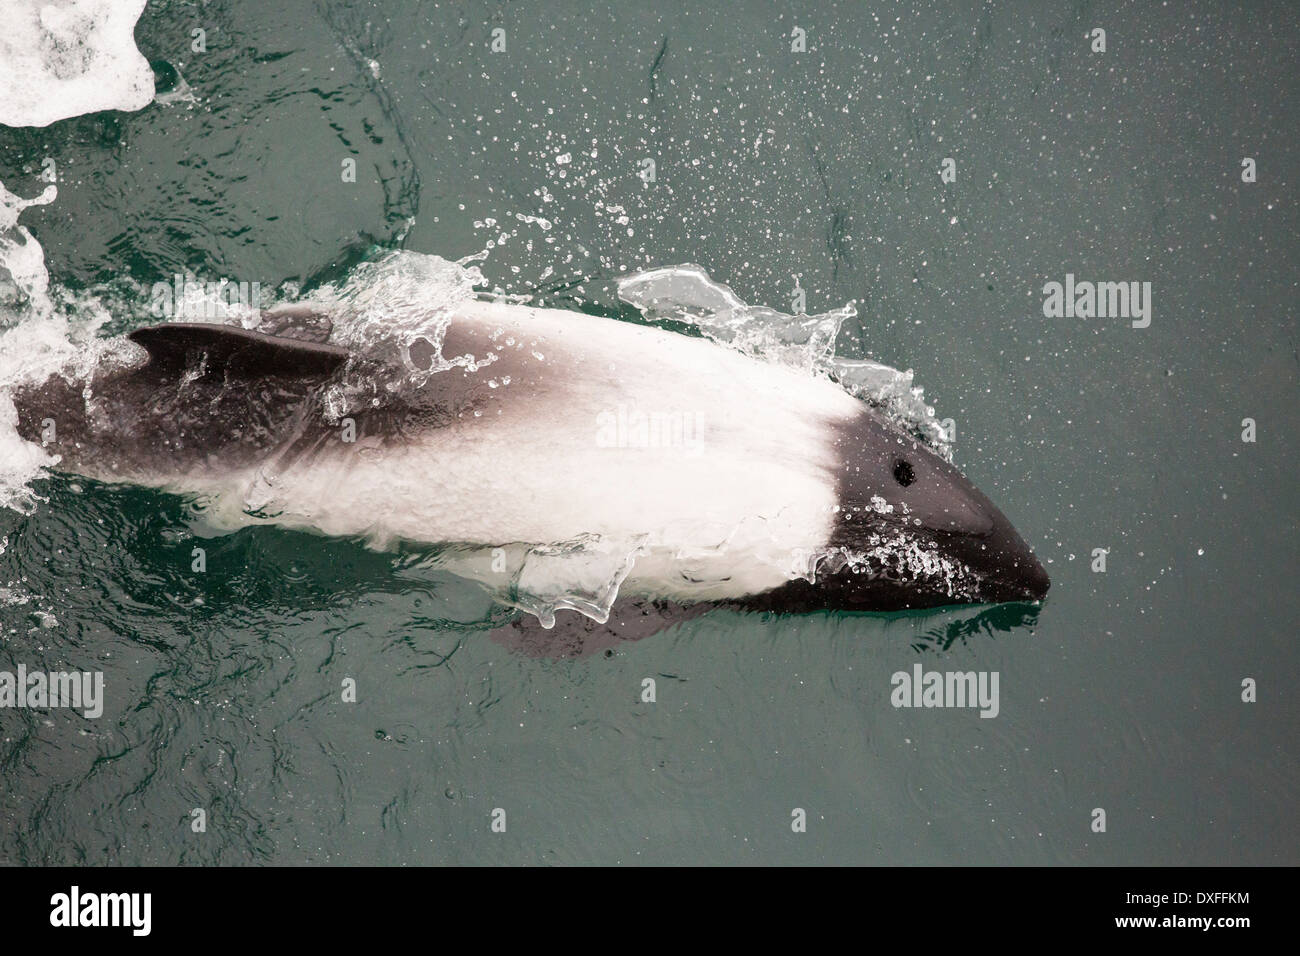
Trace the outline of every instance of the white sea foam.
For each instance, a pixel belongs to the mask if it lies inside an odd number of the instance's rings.
[[[59,120],[104,110],[138,111],[154,99],[154,77],[149,64],[134,44],[133,30],[146,5],[146,0],[5,0],[0,38],[0,125],[44,127]]]

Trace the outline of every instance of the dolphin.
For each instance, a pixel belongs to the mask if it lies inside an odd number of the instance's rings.
[[[380,549],[451,542],[492,555],[517,554],[520,546],[563,556],[612,553],[614,590],[625,598],[697,609],[720,605],[774,612],[881,611],[1042,600],[1050,586],[1047,573],[1004,514],[950,463],[829,378],[753,358],[707,339],[578,312],[472,299],[431,321],[429,334],[373,346],[332,340],[333,317],[309,305],[266,311],[257,330],[214,323],[170,322],[137,329],[114,341],[88,372],[67,370],[12,388],[19,435],[58,456],[54,469],[104,482],[133,484],[205,498],[214,521],[269,523],[328,535],[361,537]],[[610,611],[602,602],[560,601],[601,622]],[[479,561],[485,583],[499,569]]]

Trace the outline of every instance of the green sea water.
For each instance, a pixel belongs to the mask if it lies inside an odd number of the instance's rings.
[[[718,610],[641,641],[575,659],[520,652],[490,633],[503,616],[478,589],[355,542],[260,527],[205,540],[207,571],[192,573],[189,504],[175,496],[63,477],[37,479],[34,513],[0,512],[0,669],[103,671],[104,714],[0,708],[0,861],[10,863],[1298,864],[1297,438],[1297,19],[1290,4],[1014,3],[451,4],[151,1],[134,34],[167,97],[139,112],[90,114],[40,129],[0,129],[0,182],[25,197],[39,192],[46,157],[59,167],[58,201],[23,212],[59,291],[112,306],[111,332],[149,323],[140,291],[177,274],[312,287],[391,247],[456,258],[481,253],[490,288],[624,320],[614,282],[634,270],[693,261],[750,301],[789,311],[797,277],[811,313],[857,302],[839,352],[911,369],[940,414],[956,422],[955,463],[1002,508],[1044,561],[1054,585],[1042,607],[783,617]],[[1078,279],[1152,282],[1152,322],[1043,316],[1043,285]],[[893,707],[891,676],[922,668],[999,674],[999,713]],[[1242,158],[1256,159],[1258,181],[1242,182]],[[1106,52],[1091,50],[1093,28],[1106,29]]]

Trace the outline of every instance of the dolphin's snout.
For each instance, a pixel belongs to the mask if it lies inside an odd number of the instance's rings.
[[[991,527],[987,534],[967,536],[964,542],[954,542],[961,559],[981,577],[981,597],[990,602],[1043,600],[1050,586],[1050,579],[1042,564],[1008,519],[979,492],[975,492],[982,500],[983,508],[989,516]]]
[[[1051,585],[1050,579],[1045,569],[1037,558],[1031,552],[1028,557],[1030,564],[1025,584],[1027,598],[1033,600],[1042,600],[1045,596]]]
[[[986,565],[986,582],[982,589],[986,594],[986,600],[997,603],[1013,601],[1035,601],[1044,599],[1050,587],[1050,578],[1037,557],[1026,547],[1010,556],[1004,556],[990,567]]]

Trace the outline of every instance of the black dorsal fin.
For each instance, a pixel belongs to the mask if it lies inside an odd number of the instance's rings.
[[[184,369],[188,364],[198,365],[201,355],[206,356],[206,367],[209,373],[231,374],[243,377],[279,376],[302,377],[323,377],[332,373],[348,358],[349,352],[337,346],[268,335],[235,327],[209,323],[168,323],[132,331],[127,337],[148,349],[151,365],[174,370]]]

